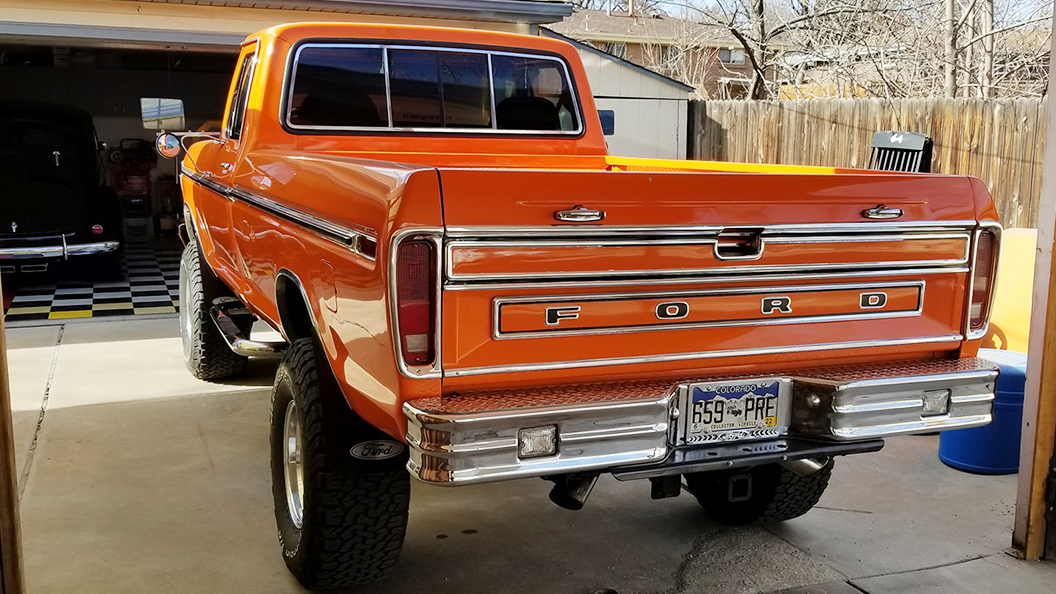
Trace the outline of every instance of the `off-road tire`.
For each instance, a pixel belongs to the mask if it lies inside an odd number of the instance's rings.
[[[347,463],[348,451],[334,445],[340,428],[347,433],[347,415],[355,416],[337,390],[327,367],[322,373],[312,339],[298,339],[288,347],[277,370],[272,402],[271,437],[271,458],[274,504],[280,544],[287,567],[304,586],[310,589],[345,588],[378,580],[388,575],[396,564],[405,536],[409,508],[410,478],[404,467],[404,459],[395,461]],[[287,409],[292,399],[299,417],[303,466],[303,510],[300,527],[295,526],[288,504],[284,471],[284,430]]]
[[[209,315],[214,298],[231,295],[228,290],[203,261],[196,243],[190,241],[183,251],[180,268],[180,309],[179,316],[184,358],[187,367],[196,378],[204,380],[217,380],[235,376],[243,372],[247,363],[247,357],[233,353]]]
[[[820,499],[826,488],[831,476],[834,461],[830,460],[823,468],[811,475],[804,477],[778,464],[761,465],[747,469],[738,469],[688,474],[684,475],[689,491],[694,495],[709,517],[718,522],[735,525],[754,523],[776,523],[796,518],[808,512]],[[730,501],[730,480],[741,475],[750,475],[752,479],[751,497],[742,501]]]

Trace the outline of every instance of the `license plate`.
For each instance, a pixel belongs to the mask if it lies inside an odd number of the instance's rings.
[[[782,434],[787,423],[787,392],[784,381],[775,379],[747,380],[690,384],[687,388],[684,428],[684,443],[694,443],[775,437]]]

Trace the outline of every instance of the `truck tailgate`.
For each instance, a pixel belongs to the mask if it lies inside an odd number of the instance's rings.
[[[829,175],[584,171],[441,170],[445,224],[442,360],[446,386],[457,388],[518,383],[729,372],[749,363],[754,371],[819,361],[915,358],[956,349],[961,342],[968,267],[975,216],[970,180],[959,177],[867,174]],[[555,213],[578,206],[605,212],[604,219],[587,225],[555,221]],[[893,219],[870,219],[863,212],[881,205],[904,213]]]

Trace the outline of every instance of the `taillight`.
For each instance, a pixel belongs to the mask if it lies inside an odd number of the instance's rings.
[[[432,242],[413,240],[401,243],[398,249],[396,267],[396,301],[399,338],[404,361],[409,365],[427,365],[432,363],[434,357],[435,309],[435,256]]]
[[[988,321],[992,290],[994,285],[996,270],[997,237],[992,231],[983,231],[978,235],[975,253],[975,257],[972,263],[972,274],[971,295],[969,307],[969,333],[981,330],[986,327]]]

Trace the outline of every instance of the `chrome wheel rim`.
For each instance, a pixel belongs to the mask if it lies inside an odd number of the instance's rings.
[[[295,402],[291,400],[286,408],[283,437],[283,446],[285,489],[287,500],[287,508],[292,522],[297,528],[301,528],[303,519],[304,480],[303,475],[303,454],[301,432],[301,425]]]
[[[184,355],[187,360],[190,356],[190,338],[192,333],[189,300],[189,281],[186,263],[181,262],[179,280],[179,314]]]

